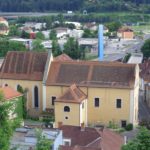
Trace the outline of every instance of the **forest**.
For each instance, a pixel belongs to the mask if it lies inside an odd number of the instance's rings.
[[[82,12],[83,10],[87,10],[87,12],[117,12],[124,11],[139,12],[150,13],[150,5],[146,5],[149,4],[150,4],[150,1],[148,0],[0,0],[0,12],[65,12],[69,10],[72,11],[77,11]]]

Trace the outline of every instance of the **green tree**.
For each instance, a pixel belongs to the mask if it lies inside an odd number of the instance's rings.
[[[18,29],[16,25],[11,25],[9,28],[9,36],[20,36],[21,34]]]
[[[92,31],[89,29],[85,29],[82,37],[85,38],[96,38],[98,35],[98,31]]]
[[[1,39],[0,42],[0,57],[5,57],[5,55],[6,55],[8,51],[27,51],[27,50],[24,44],[20,42],[13,41],[9,41],[6,39]]]
[[[62,52],[59,45],[57,40],[53,40],[52,43],[52,52],[54,57],[58,56],[58,55],[62,54]]]
[[[51,41],[52,40],[57,40],[57,37],[56,30],[51,30],[49,36]]]
[[[28,33],[23,30],[21,34],[21,38],[29,39],[30,38],[30,34]]]
[[[31,50],[39,52],[46,51],[46,50],[42,44],[42,41],[39,39],[35,39],[37,40],[34,40],[32,45],[33,49]]]
[[[42,40],[46,39],[45,38],[44,34],[41,32],[37,32],[36,34],[36,38]]]
[[[64,53],[65,53],[71,57],[71,58],[76,59],[80,59],[82,56],[82,52],[77,40],[73,39],[75,38],[70,37],[64,45]]]
[[[109,30],[111,32],[117,32],[117,30],[121,27],[121,23],[117,22],[110,22],[112,23],[107,23],[106,26]]]
[[[36,150],[52,150],[52,141],[48,139],[44,136],[42,135],[42,131],[37,129],[36,133],[37,139]]]
[[[147,39],[141,49],[142,53],[143,53],[144,57],[149,58],[150,56],[150,39],[148,39],[148,41]]]
[[[128,143],[122,147],[122,150],[150,150],[150,134],[149,130],[144,127],[141,127],[141,128],[136,138]]]

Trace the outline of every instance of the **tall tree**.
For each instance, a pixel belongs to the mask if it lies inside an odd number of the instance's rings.
[[[141,49],[142,53],[143,53],[144,57],[149,58],[150,56],[150,39],[148,39],[148,41],[147,39]]]

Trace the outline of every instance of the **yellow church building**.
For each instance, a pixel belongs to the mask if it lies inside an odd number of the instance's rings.
[[[100,124],[109,125],[110,121],[122,127],[126,126],[129,122],[135,125],[138,123],[138,102],[139,80],[139,69],[138,65],[118,63],[119,62],[109,62],[87,61],[76,61],[71,59],[64,54],[54,59],[51,53],[42,52],[44,53],[32,52],[8,52],[0,71],[1,86],[9,86],[16,89],[18,85],[22,86],[27,92],[27,107],[29,115],[38,117],[44,110],[50,109],[54,111],[55,117],[55,122],[56,128],[59,123],[66,125],[74,125],[79,126],[83,123],[87,126],[92,125],[96,125]]]

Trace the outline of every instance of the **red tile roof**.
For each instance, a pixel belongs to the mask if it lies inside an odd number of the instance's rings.
[[[124,144],[124,140],[123,137],[116,133],[108,129],[104,129],[103,133],[100,135],[102,135],[101,146],[103,150],[121,150],[122,145]]]
[[[60,97],[57,99],[56,98],[56,102],[60,102],[75,103],[80,103],[87,98],[86,94],[84,94],[84,92],[79,89],[74,83],[73,85],[71,85],[67,91]]]
[[[84,86],[99,87],[128,88],[132,88],[134,87],[135,75],[135,65],[133,64],[128,64],[108,62],[102,62],[82,61],[74,61],[56,62],[55,61],[51,63],[51,67],[49,72],[48,77],[46,84],[47,85],[59,85],[57,86],[64,85],[69,86],[74,83],[78,86]]]
[[[140,65],[140,70],[141,68],[140,76],[145,80],[143,81],[150,82],[150,59],[144,62],[144,63]]]
[[[43,80],[43,76],[48,54],[45,52],[26,52],[10,51],[12,52],[8,52],[4,61],[1,68],[0,74],[0,78],[3,79],[8,79],[21,80],[25,80],[42,81]]]
[[[60,127],[60,131],[61,129],[63,132],[63,137],[69,139],[71,139],[71,146],[77,146],[75,145],[84,146],[89,146],[89,148],[91,143],[93,148],[94,146],[95,148],[94,143],[96,144],[96,148],[99,148],[100,146],[100,136],[99,132],[95,129],[93,128],[85,127],[85,130],[83,131],[81,131],[81,127],[75,126],[64,125]],[[98,140],[98,144],[97,142]]]
[[[100,148],[89,147],[77,146],[72,147],[70,146],[60,146],[60,150],[103,150]]]
[[[121,28],[117,31],[120,32],[132,32],[134,31],[130,28],[126,26]]]
[[[0,23],[1,21],[5,21],[7,20],[2,17],[0,17]]]
[[[9,87],[1,87],[0,89],[0,93],[1,91],[4,95],[5,100],[9,100],[14,98],[22,96],[22,94],[15,90]]]
[[[54,57],[54,61],[72,61],[73,59],[67,55],[66,54],[62,54],[60,55],[55,58]]]

